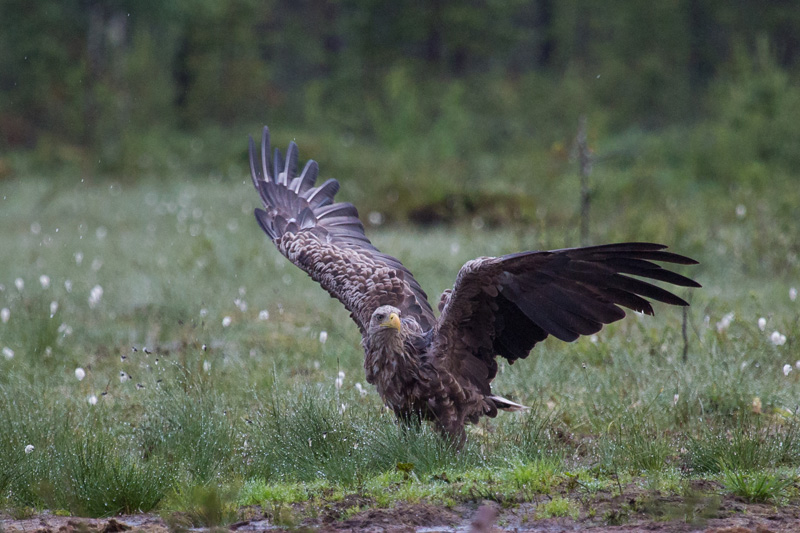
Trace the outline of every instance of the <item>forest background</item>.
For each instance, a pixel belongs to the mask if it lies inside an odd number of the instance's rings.
[[[0,12],[0,177],[39,174],[62,180],[76,177],[130,181],[179,173],[221,178],[240,177],[245,156],[243,137],[268,123],[281,139],[298,139],[302,156],[324,160],[324,177],[355,178],[365,190],[352,189],[351,199],[382,203],[391,188],[395,216],[433,222],[487,208],[489,220],[531,218],[518,198],[533,194],[530,183],[519,185],[519,172],[539,185],[568,173],[579,115],[588,116],[591,148],[620,167],[669,168],[683,181],[726,187],[739,183],[760,186],[800,165],[800,6],[790,1],[637,1],[591,2],[574,0],[382,2],[371,0],[292,1],[279,0],[179,1],[4,0]],[[499,170],[500,160],[525,153],[528,171]],[[483,195],[484,206],[465,196],[463,184]],[[349,157],[336,156],[350,146]]]

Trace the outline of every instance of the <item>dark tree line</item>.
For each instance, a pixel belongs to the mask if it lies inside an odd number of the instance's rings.
[[[228,0],[106,0],[3,0],[0,4],[0,146],[5,148],[32,147],[43,139],[93,149],[154,129],[190,129],[209,124],[226,126],[275,118],[301,123],[321,116],[359,130],[369,114],[365,102],[386,97],[388,78],[394,74],[397,86],[388,92],[420,91],[420,99],[437,98],[445,87],[462,82],[465,94],[458,102],[479,109],[490,109],[498,95],[481,95],[487,80],[542,80],[543,87],[556,88],[568,77],[587,87],[574,106],[610,105],[620,123],[648,126],[692,119],[708,102],[710,84],[737,69],[737,58],[752,56],[759,42],[765,42],[777,66],[793,76],[800,61],[800,6],[792,0],[715,0],[617,1],[562,0],[395,0]],[[393,112],[390,100],[384,111]]]

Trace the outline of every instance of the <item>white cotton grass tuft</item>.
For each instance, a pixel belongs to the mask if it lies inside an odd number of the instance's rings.
[[[59,305],[57,301],[52,301],[50,304],[50,318],[53,318],[57,311],[58,311]]]
[[[792,365],[789,364],[785,364],[783,367],[783,372],[785,376],[788,376],[789,374],[792,370]]]
[[[35,449],[35,447],[33,445],[29,444],[25,446],[24,451],[25,454],[29,454],[33,452]]]
[[[344,382],[345,374],[344,372],[340,371],[337,376],[335,380],[335,386],[337,390],[341,389],[341,386],[342,388]]]
[[[368,214],[368,219],[369,223],[375,226],[381,225],[384,221],[384,216],[381,212],[373,211]]]
[[[765,331],[766,326],[767,322],[766,318],[762,317],[760,317],[757,322],[760,331]]]
[[[39,281],[42,288],[46,289],[50,287],[50,281],[51,281],[49,276],[43,274],[39,277]]]
[[[222,325],[223,327],[227,327],[231,325],[232,321],[232,318],[229,316],[225,316],[222,320]]]
[[[10,316],[10,312],[9,308],[2,308],[0,311],[0,321],[5,324],[9,322]]]
[[[5,359],[10,360],[14,358],[15,352],[10,348],[6,346],[2,350],[3,355]]]
[[[774,346],[781,346],[785,344],[787,339],[786,336],[777,331],[773,331],[773,332],[770,336],[770,340]]]
[[[259,320],[265,321],[269,319],[269,311],[267,310],[261,310],[258,316]]]
[[[735,313],[731,312],[723,316],[721,320],[716,324],[716,328],[718,333],[722,333],[726,331],[735,318]]]
[[[673,397],[673,406],[677,405],[677,404],[679,400],[679,395],[677,392]]]
[[[328,338],[328,334],[327,331],[323,330],[324,331],[320,331],[319,336],[319,341],[321,344],[325,344]]]
[[[86,374],[83,368],[79,367],[77,368],[76,368],[74,372],[75,376],[78,381],[82,381],[85,378]]]
[[[797,300],[798,295],[798,291],[795,287],[791,287],[789,290],[789,299],[793,302]]]
[[[358,391],[361,398],[365,398],[367,395],[367,390],[363,388],[363,387],[360,382],[355,383],[355,387]]]
[[[21,278],[16,278],[14,283],[18,291],[23,291],[24,289],[25,284],[23,279]]]
[[[90,308],[95,308],[100,302],[102,298],[104,292],[102,286],[96,285],[91,289],[88,301]]]
[[[98,401],[98,399],[96,395],[92,395],[88,397],[88,403],[91,405],[96,405]]]
[[[68,279],[64,281],[64,285],[65,289],[69,294],[72,290],[73,285],[71,280]]]
[[[211,364],[209,361],[205,360],[203,363],[203,370],[207,373],[209,373],[211,369]]]
[[[738,204],[740,205],[737,205],[735,210],[737,218],[741,219],[745,217],[747,212],[746,206],[742,204]]]

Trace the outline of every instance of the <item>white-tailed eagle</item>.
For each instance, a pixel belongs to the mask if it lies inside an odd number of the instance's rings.
[[[685,287],[700,287],[699,283],[654,263],[697,264],[693,259],[665,251],[666,245],[634,242],[547,251],[529,251],[497,257],[482,257],[469,261],[460,269],[453,287],[441,296],[437,319],[423,289],[399,260],[376,249],[368,239],[353,204],[333,201],[340,184],[332,178],[315,187],[319,166],[310,160],[298,175],[298,146],[290,142],[285,159],[277,148],[271,160],[269,129],[264,127],[259,163],[252,137],[249,148],[252,179],[265,208],[254,210],[259,225],[284,255],[348,308],[362,335],[367,381],[375,386],[383,401],[402,420],[431,420],[443,434],[463,443],[465,424],[485,416],[494,417],[499,409],[517,410],[520,405],[493,394],[490,385],[497,372],[497,355],[512,363],[527,356],[534,345],[551,335],[568,343],[625,317],[622,307],[653,315],[650,299],[684,307],[688,303],[671,292],[638,278],[655,280]]]

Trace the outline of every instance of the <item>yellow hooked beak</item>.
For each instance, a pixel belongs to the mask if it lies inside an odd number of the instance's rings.
[[[400,331],[401,327],[401,322],[399,317],[396,313],[392,312],[389,316],[384,322],[379,325],[382,327],[386,327],[393,328]]]

